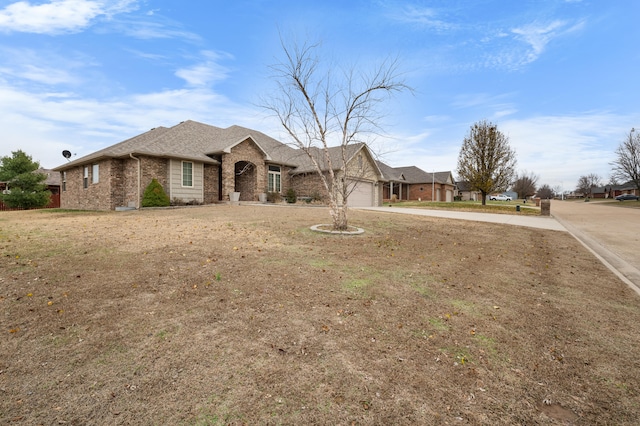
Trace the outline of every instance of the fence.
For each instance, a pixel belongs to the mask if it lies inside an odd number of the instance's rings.
[[[42,208],[60,208],[60,195],[59,193],[57,194],[53,194],[51,195],[51,199],[49,204]],[[0,211],[4,211],[25,210],[22,208],[10,208],[7,206],[0,200]]]

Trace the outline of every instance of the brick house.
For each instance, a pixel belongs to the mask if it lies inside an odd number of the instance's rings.
[[[193,121],[184,121],[170,128],[159,127],[55,168],[61,177],[61,207],[70,209],[113,210],[119,207],[139,208],[144,190],[154,178],[158,180],[171,200],[175,202],[205,204],[229,200],[239,194],[239,201],[258,201],[261,194],[268,192],[284,193],[290,188],[294,188],[299,196],[326,198],[326,192],[309,158],[300,150],[294,149],[258,131],[238,126],[232,126],[224,129]],[[381,204],[381,174],[367,146],[363,144],[348,146],[346,173],[342,178],[347,180],[354,190],[349,200],[349,206],[369,206]],[[342,167],[340,148],[332,148],[330,152],[335,170]]]
[[[383,200],[390,200],[394,194],[397,200],[432,201],[441,201],[450,202],[454,201],[455,189],[455,183],[451,171],[435,172],[429,173],[415,166],[393,168],[383,163],[378,162],[378,166],[382,171],[385,178],[384,184],[383,195]]]

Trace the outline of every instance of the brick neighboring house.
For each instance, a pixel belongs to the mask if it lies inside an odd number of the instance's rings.
[[[620,185],[608,185],[601,187],[596,187],[592,188],[591,195],[594,198],[614,198],[619,195],[626,194],[640,195],[640,194],[633,181],[630,181]]]
[[[451,171],[433,172],[429,173],[415,166],[401,167],[394,168],[378,161],[378,165],[382,171],[385,178],[383,194],[383,200],[389,200],[394,194],[398,200],[442,201],[449,202],[454,201],[455,189],[455,183]]]
[[[113,210],[119,207],[140,207],[143,193],[154,177],[158,180],[171,200],[204,204],[230,200],[233,193],[239,193],[239,201],[258,201],[260,194],[268,192],[286,193],[287,188],[294,188],[299,196],[319,196],[326,199],[326,192],[305,154],[258,131],[238,126],[220,128],[189,120],[169,128],[159,127],[53,169],[60,173],[62,184],[61,207],[70,209]],[[377,188],[382,176],[367,146],[362,143],[348,147],[347,171],[345,177],[354,189],[349,206],[369,206],[382,204]],[[334,170],[342,165],[339,147],[330,149]]]

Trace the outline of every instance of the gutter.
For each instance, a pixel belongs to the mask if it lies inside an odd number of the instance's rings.
[[[141,160],[133,155],[133,152],[128,155],[133,159],[137,161],[137,192],[136,205],[136,209],[140,209],[140,195],[141,173]]]

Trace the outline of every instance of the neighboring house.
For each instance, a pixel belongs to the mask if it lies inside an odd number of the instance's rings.
[[[455,189],[455,183],[451,171],[437,172],[427,172],[415,166],[401,167],[393,168],[378,161],[379,166],[382,171],[385,178],[383,197],[384,200],[389,200],[394,193],[398,200],[433,201],[443,201],[450,202],[454,201]]]
[[[459,196],[462,201],[482,201],[482,193],[476,190],[472,190],[470,182],[466,181],[457,182],[457,196]]]
[[[229,200],[239,192],[239,201],[257,201],[261,193],[272,192],[284,194],[290,188],[295,189],[298,196],[317,196],[325,200],[326,191],[306,154],[257,131],[235,125],[224,129],[193,121],[185,121],[170,128],[160,127],[55,168],[61,174],[62,188],[61,204],[63,208],[78,209],[111,210],[121,207],[140,207],[143,192],[153,178],[158,180],[171,200],[183,203],[206,204]],[[356,189],[349,199],[349,206],[369,206],[382,204],[378,189],[382,175],[366,145],[359,144],[348,147],[346,180]],[[342,164],[338,148],[330,148],[334,169],[338,169]]]
[[[607,185],[603,187],[596,187],[592,188],[592,198],[614,198],[619,195],[625,194],[629,194],[640,195],[633,181],[630,181],[621,185]]]
[[[409,200],[409,184],[402,172],[379,161],[376,162],[384,177],[383,190],[383,200],[387,201],[391,200],[394,195],[396,200]]]

